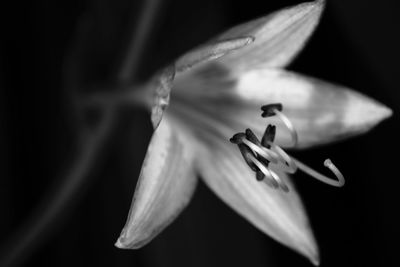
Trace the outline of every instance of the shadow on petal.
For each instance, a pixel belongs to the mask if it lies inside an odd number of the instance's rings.
[[[301,201],[295,189],[285,174],[279,173],[280,177],[284,179],[290,189],[290,193],[285,193],[271,188],[262,182],[256,181],[255,175],[240,157],[240,154],[236,147],[226,141],[221,140],[213,142],[213,148],[208,156],[199,158],[198,164],[201,175],[207,185],[227,204],[237,212],[248,220],[256,227],[276,240],[300,253],[308,258],[315,264],[319,263],[318,248]]]
[[[116,244],[120,248],[140,248],[150,241],[176,218],[189,202],[193,194],[197,181],[196,173],[193,168],[194,146],[196,144],[187,139],[190,137],[182,131],[179,131],[179,126],[165,115],[159,126],[154,133],[148,148],[139,179],[135,192],[127,221]]]

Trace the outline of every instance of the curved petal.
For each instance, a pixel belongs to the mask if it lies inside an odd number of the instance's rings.
[[[227,204],[233,209],[248,220],[256,227],[276,240],[293,249],[310,259],[313,263],[318,264],[319,260],[318,252],[318,248],[314,238],[302,203],[295,189],[285,174],[281,173],[278,175],[289,185],[290,191],[288,194],[281,191],[272,189],[264,183],[256,181],[255,174],[244,162],[237,147],[227,141],[216,141],[217,138],[210,138],[210,140],[215,140],[211,145],[212,149],[207,156],[199,157],[198,164],[201,176],[209,187]]]
[[[186,53],[182,56],[176,61],[175,65],[177,72],[187,71],[188,70],[195,66],[201,65],[201,63],[205,63],[216,59],[221,57],[235,50],[242,48],[247,45],[254,41],[254,37],[244,37],[236,36],[238,37],[227,39],[222,39],[215,41],[210,42],[206,44],[200,46]]]
[[[299,140],[297,147],[302,148],[323,144],[366,132],[381,121],[391,115],[391,110],[370,98],[344,87],[331,84],[320,80],[281,70],[262,69],[250,71],[242,74],[236,79],[224,78],[223,69],[214,71],[214,76],[203,77],[200,72],[195,80],[193,76],[190,80],[191,91],[177,88],[179,93],[176,97],[177,104],[172,109],[179,109],[180,105],[186,105],[185,110],[192,110],[179,116],[193,116],[197,114],[207,118],[199,119],[189,119],[186,123],[197,124],[202,123],[206,127],[211,128],[228,140],[234,133],[241,132],[250,127],[260,137],[269,123],[277,126],[276,142],[283,147],[292,147],[291,136],[286,126],[276,117],[262,118],[260,107],[267,104],[278,103],[283,103],[283,111],[291,121],[298,134]],[[176,86],[184,88],[190,85],[186,82]]]
[[[170,93],[172,88],[175,75],[175,66],[169,66],[165,68],[159,73],[155,75],[146,89],[153,94],[148,97],[152,99],[151,115],[151,119],[154,130],[158,127],[160,123],[164,113],[169,104],[170,97]]]
[[[116,244],[120,248],[139,248],[147,243],[174,220],[174,219],[182,210],[187,205],[193,194],[197,180],[193,167],[194,145],[189,135],[178,130],[179,125],[175,124],[165,115],[152,138],[144,161],[126,224]]]
[[[313,78],[281,70],[257,70],[245,74],[240,77],[235,87],[235,92],[244,105],[242,114],[255,128],[258,120],[263,130],[268,119],[258,119],[259,111],[254,112],[252,116],[248,108],[257,108],[263,104],[283,103],[283,111],[291,121],[299,136],[298,147],[305,147],[327,143],[366,132],[383,120],[391,115],[393,111],[374,100],[350,89]],[[286,127],[280,127],[277,142],[284,146],[289,144],[290,135]]]
[[[151,103],[151,120],[155,130],[158,126],[164,113],[169,104],[170,98],[170,94],[176,74],[182,73],[190,69],[195,66],[202,66],[202,63],[205,63],[241,48],[253,42],[254,38],[250,37],[238,37],[235,38],[220,40],[214,42],[210,42],[192,50],[182,56],[172,65],[165,68],[155,75],[146,87],[146,91],[143,95],[151,100],[144,101]]]
[[[227,55],[217,60],[222,64],[229,69],[235,72],[241,72],[256,68],[277,67],[283,67],[289,64],[303,47],[317,25],[324,6],[324,1],[319,0],[300,4],[295,6],[286,8],[266,16],[237,26],[220,35],[217,39],[236,38],[240,36],[251,36],[255,37],[255,41],[251,44]]]

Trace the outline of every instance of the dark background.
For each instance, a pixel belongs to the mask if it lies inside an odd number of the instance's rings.
[[[71,112],[70,90],[80,91],[109,90],[106,84],[112,84],[143,1],[111,0],[61,1],[39,0],[33,3],[15,2],[2,6],[0,98],[0,256],[7,257],[17,241],[16,230],[25,227],[37,206],[51,202],[47,194],[60,186],[78,150],[75,118]],[[398,156],[400,131],[398,114],[400,101],[399,84],[399,10],[395,1],[333,0],[329,2],[320,25],[305,50],[290,67],[290,69],[351,87],[380,101],[393,109],[394,116],[366,135],[332,145],[293,153],[305,162],[318,168],[326,157],[332,158],[347,178],[347,185],[341,189],[330,188],[299,173],[294,178],[306,205],[321,252],[321,266],[398,266],[399,221],[398,216]],[[117,249],[113,246],[125,222],[135,184],[152,130],[147,112],[134,108],[123,108],[108,140],[96,159],[94,167],[75,193],[72,201],[60,210],[56,221],[15,261],[25,266],[292,266],[312,266],[307,260],[270,239],[232,211],[201,183],[190,206],[177,220],[144,249],[134,251]],[[142,80],[180,54],[226,28],[299,1],[270,0],[266,1],[249,0],[234,2],[226,0],[204,0],[200,1],[164,0],[148,43],[142,55],[138,80]],[[94,126],[98,114],[94,113]]]

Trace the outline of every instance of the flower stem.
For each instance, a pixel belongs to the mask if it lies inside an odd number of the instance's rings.
[[[78,202],[76,197],[82,189],[87,187],[90,180],[86,179],[105,144],[113,128],[118,109],[116,105],[110,105],[105,108],[103,116],[95,131],[85,136],[86,128],[82,125],[78,123],[79,129],[78,136],[84,136],[80,139],[82,146],[75,158],[72,162],[69,171],[61,176],[57,181],[62,184],[56,190],[48,192],[32,214],[15,234],[11,237],[9,241],[2,245],[2,252],[0,255],[0,266],[15,266],[22,263],[25,260],[43,243],[53,234],[57,224],[54,222],[58,221],[68,205]],[[139,63],[151,30],[153,22],[160,5],[161,0],[147,0],[143,1],[143,8],[133,33],[131,44],[128,48],[127,55],[122,64],[122,67],[117,78],[119,82],[124,83],[131,81],[137,74]],[[80,114],[79,104],[73,105]],[[79,97],[72,97],[75,101],[79,101]],[[78,120],[79,114],[73,117]]]

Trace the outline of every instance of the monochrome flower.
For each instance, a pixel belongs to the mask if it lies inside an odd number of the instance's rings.
[[[174,220],[189,202],[200,178],[229,206],[259,229],[274,239],[304,255],[317,265],[319,260],[318,249],[302,203],[287,173],[278,168],[270,167],[288,187],[288,192],[278,190],[258,181],[238,150],[229,140],[233,135],[247,128],[252,129],[256,135],[262,136],[268,124],[276,126],[275,144],[285,148],[293,148],[292,133],[281,119],[276,116],[261,118],[260,106],[272,103],[281,103],[298,136],[297,148],[306,148],[335,141],[366,132],[378,123],[392,114],[390,109],[363,95],[347,88],[295,73],[284,69],[294,58],[305,44],[317,25],[324,7],[324,1],[319,0],[296,5],[232,28],[203,45],[187,53],[159,73],[136,94],[151,109],[154,132],[145,157],[126,224],[116,244],[119,248],[141,248]]]

